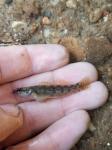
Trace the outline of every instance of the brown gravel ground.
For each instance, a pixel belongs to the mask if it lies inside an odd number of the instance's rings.
[[[108,101],[103,107],[97,110],[90,112],[92,118],[92,122],[95,128],[95,130],[88,131],[83,137],[73,150],[112,150],[112,0],[0,0],[0,44],[21,44],[52,43],[60,43],[67,47],[71,55],[71,62],[82,61],[88,61],[94,64],[97,68],[99,72],[99,79],[103,81],[108,87],[110,94]]]

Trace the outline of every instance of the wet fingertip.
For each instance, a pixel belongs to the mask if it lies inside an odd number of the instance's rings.
[[[56,65],[59,67],[61,67],[69,63],[69,54],[65,47],[61,45],[57,44],[49,44],[45,46],[48,48],[45,48],[51,50],[51,54],[49,55],[52,55],[52,58],[55,63],[56,61]]]
[[[69,61],[69,54],[66,48],[63,46],[59,44],[54,44],[54,46],[57,51],[58,58],[62,60],[64,63],[68,63]]]
[[[97,88],[99,89],[99,93],[101,93],[100,104],[101,105],[103,105],[108,99],[109,94],[108,89],[105,84],[99,81],[95,82],[97,83]]]
[[[95,66],[92,64],[88,62],[86,62],[88,65],[89,67],[90,65],[91,71],[94,75],[96,78],[97,80],[98,78],[98,72]]]
[[[108,98],[109,93],[108,95],[108,91],[107,87],[104,85],[105,84],[99,81],[97,81],[93,83],[90,85],[91,92],[92,91],[94,98],[91,98],[91,104],[93,104],[92,109],[98,108],[99,107],[106,103],[106,102]]]
[[[84,132],[86,130],[89,125],[90,119],[90,117],[87,111],[83,110],[77,110],[76,112],[78,113],[77,117],[78,115],[78,119],[79,117],[81,121],[83,126]]]
[[[92,64],[88,62],[78,62],[81,63],[82,67],[84,67],[88,69],[89,71],[90,76],[94,77],[93,78],[93,80],[97,80],[98,78],[98,72],[95,66]]]

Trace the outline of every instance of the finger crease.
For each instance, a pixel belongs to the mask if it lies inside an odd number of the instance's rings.
[[[63,117],[66,116],[66,111],[63,105],[63,100],[60,100],[60,104],[61,110]]]
[[[24,48],[26,49],[24,49],[29,61],[31,65],[30,66],[31,74],[33,74],[33,65],[32,60],[28,51],[26,47]]]
[[[0,83],[2,81],[3,77],[2,68],[0,64]]]
[[[51,147],[53,150],[59,150],[60,148],[59,144],[55,141],[55,139],[53,139],[52,135],[49,132],[47,133],[47,138],[50,141],[49,143],[51,143]],[[55,141],[55,142],[54,141]]]

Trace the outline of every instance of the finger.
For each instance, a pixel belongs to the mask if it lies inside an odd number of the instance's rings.
[[[64,97],[62,100],[61,98],[62,104],[63,105],[65,109],[64,109],[66,113],[68,113],[75,110],[82,109],[91,110],[97,108],[101,106],[107,101],[108,95],[108,91],[106,87],[102,82],[98,81],[96,82],[95,82],[91,84],[90,84],[88,88],[78,93],[71,95],[67,97]]]
[[[30,75],[44,72],[55,69],[64,65],[67,63],[68,63],[68,55],[64,47],[63,47],[59,45],[49,45],[45,44],[47,45],[33,45],[25,46],[27,45],[21,46],[17,46],[1,47],[0,50],[0,84],[6,83],[7,82],[12,81],[23,78]]]
[[[37,84],[37,85],[47,81],[48,82],[51,84],[56,84],[56,82],[60,81],[64,81],[68,82],[68,84],[72,83],[71,84],[79,82],[85,78],[87,78],[91,81],[90,82],[96,81],[98,77],[97,71],[95,67],[91,64],[86,62],[80,62],[76,63],[70,64],[66,66],[59,69],[55,70],[51,72],[45,73],[38,75],[33,76],[17,81],[16,81],[13,83],[13,87],[16,88],[27,86],[32,86]]]
[[[86,130],[88,126],[89,121],[89,117],[87,113],[85,111],[81,110],[72,113],[58,121],[51,126],[43,132],[43,133],[36,137],[21,144],[19,144],[8,149],[9,150],[45,150],[43,149],[50,150],[69,150],[73,145],[77,143],[77,142],[84,133]]]
[[[96,83],[92,83],[89,88],[76,94],[64,98],[64,99],[49,101],[45,103],[32,102],[24,103],[19,105],[23,111],[24,115],[24,123],[21,129],[17,131],[4,142],[4,145],[8,144],[9,145],[14,143],[19,142],[28,138],[29,137],[31,137],[34,133],[38,133],[45,128],[46,128],[51,124],[69,114],[72,112],[73,112],[80,109],[92,109],[102,105],[106,100],[107,98],[107,90],[105,86],[100,82],[94,82]]]
[[[85,78],[87,78],[92,82],[96,80],[97,80],[97,72],[94,66],[88,63],[80,62],[78,63],[71,64],[61,68],[54,71],[41,74],[33,76],[17,81],[14,82],[10,84],[6,84],[6,85],[0,87],[0,102],[1,104],[6,103],[20,103],[26,101],[28,101],[28,97],[25,98],[27,99],[21,99],[21,97],[16,97],[14,96],[16,95],[12,94],[15,89],[26,86],[31,86],[40,84],[47,81],[49,83],[54,85],[58,81],[65,81],[69,84],[74,84],[80,81]]]
[[[23,116],[22,112],[17,106],[11,105],[1,105],[0,108],[0,121],[1,119],[0,128],[0,142],[4,140],[17,130],[19,128],[23,125]]]

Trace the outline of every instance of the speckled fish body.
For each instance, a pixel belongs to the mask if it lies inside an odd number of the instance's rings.
[[[31,97],[35,99],[35,98],[39,99],[40,98],[44,99],[47,98],[54,98],[67,95],[73,93],[80,91],[85,87],[85,84],[82,83],[84,82],[80,82],[75,84],[69,85],[43,85],[33,86],[20,88],[14,91],[14,94],[15,92],[18,96],[25,97]]]

